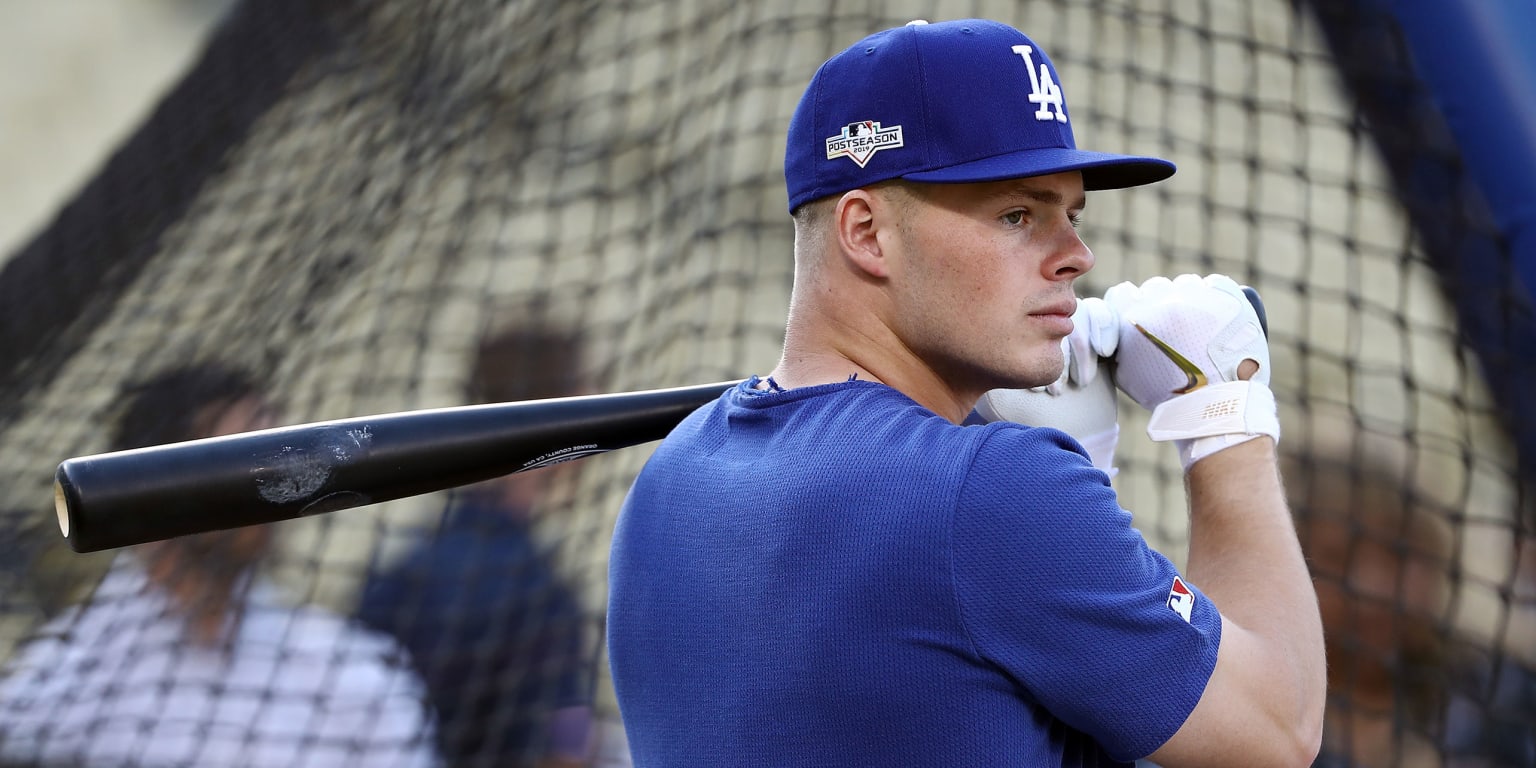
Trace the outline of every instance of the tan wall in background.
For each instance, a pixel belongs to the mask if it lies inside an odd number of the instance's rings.
[[[91,177],[113,148],[137,126],[163,90],[174,83],[199,50],[204,35],[228,4],[227,0],[0,0],[0,259],[8,256],[46,225],[58,207]]]

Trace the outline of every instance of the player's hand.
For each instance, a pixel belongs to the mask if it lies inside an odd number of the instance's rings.
[[[1176,442],[1185,468],[1209,454],[1264,434],[1278,440],[1279,428],[1273,396],[1269,389],[1270,355],[1263,328],[1255,310],[1236,283],[1224,275],[1182,275],[1172,280],[1158,276],[1138,285],[1124,282],[1109,289],[1104,300],[1120,318],[1116,384],[1134,400],[1153,412],[1148,432],[1152,439]],[[1241,378],[1238,371],[1254,369],[1251,375]]]
[[[984,394],[976,406],[977,413],[988,421],[1004,421],[1059,429],[1074,437],[1086,449],[1093,464],[1113,477],[1116,471],[1112,463],[1118,440],[1116,391],[1110,363],[1119,342],[1119,320],[1103,300],[1096,298],[1080,299],[1073,315],[1074,330],[1063,342],[1064,368],[1059,380],[1047,386],[1025,389],[997,389]]]

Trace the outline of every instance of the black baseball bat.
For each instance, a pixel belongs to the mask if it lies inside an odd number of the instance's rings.
[[[719,396],[735,382],[622,393],[419,410],[298,425],[67,459],[56,472],[55,505],[61,530],[75,552],[91,552],[203,532],[273,522],[433,492],[661,439],[691,411]]]
[[[635,392],[420,410],[305,424],[68,459],[56,470],[55,505],[61,530],[75,552],[91,552],[203,532],[273,522],[428,493],[661,439],[691,411],[718,397],[735,381]],[[1243,286],[1267,337],[1267,315],[1256,290]]]

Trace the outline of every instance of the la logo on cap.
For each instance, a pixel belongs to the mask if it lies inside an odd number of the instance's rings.
[[[903,146],[903,138],[901,126],[884,127],[877,121],[866,120],[843,125],[840,134],[826,139],[826,158],[830,160],[840,157],[847,157],[852,160],[861,168],[865,167],[870,158],[879,150],[895,148]]]
[[[1044,62],[1039,63],[1037,71],[1033,56],[1034,50],[1030,45],[1013,45],[1011,50],[1023,58],[1028,72],[1031,88],[1028,98],[1030,102],[1039,105],[1034,114],[1035,119],[1043,121],[1052,119],[1064,123],[1068,121],[1064,109],[1064,101],[1061,89],[1052,77],[1049,69]]]

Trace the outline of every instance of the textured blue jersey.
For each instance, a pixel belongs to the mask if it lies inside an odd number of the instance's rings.
[[[617,523],[610,566],[609,653],[618,701],[637,766],[1107,766],[1146,755],[1167,741],[1194,708],[1214,667],[1220,632],[1220,615],[1202,593],[1180,581],[1173,565],[1145,544],[1107,482],[1072,438],[1056,430],[1010,425],[956,426],[885,385],[858,381],[777,392],[755,392],[748,381],[690,416],[662,443],[635,482]]]

